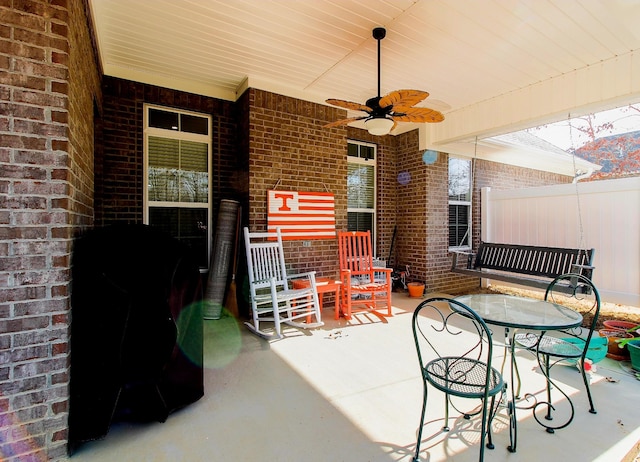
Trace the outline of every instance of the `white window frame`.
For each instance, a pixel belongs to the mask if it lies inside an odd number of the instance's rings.
[[[374,178],[373,185],[373,204],[372,208],[355,208],[347,207],[347,213],[370,213],[372,216],[372,235],[375,237],[372,240],[373,251],[375,256],[375,243],[377,216],[377,146],[376,144],[353,140],[347,140],[347,144],[353,144],[359,146],[364,146],[373,148],[373,159],[369,159],[361,157],[355,157],[347,155],[347,161],[351,164],[361,165],[373,168],[373,174]],[[360,153],[360,148],[357,149]],[[347,197],[347,203],[349,202]]]
[[[473,163],[472,159],[454,156],[449,156],[449,162],[454,159],[468,162],[469,170],[469,188],[468,193],[469,199],[468,201],[460,200],[453,200],[449,199],[449,188],[447,188],[448,205],[447,209],[449,215],[449,206],[455,205],[456,206],[466,206],[468,210],[467,245],[453,246],[449,246],[449,251],[453,251],[470,250],[472,246],[472,237],[473,209],[472,205],[473,191]],[[450,171],[448,166],[447,173],[447,180],[449,185],[450,179]],[[449,236],[450,227],[449,216],[448,219],[448,234]]]
[[[143,177],[144,181],[143,194],[143,224],[149,224],[149,211],[150,207],[184,208],[189,209],[203,208],[208,210],[207,237],[207,262],[210,262],[212,233],[212,117],[207,114],[183,110],[145,103],[143,117]],[[209,181],[208,187],[207,202],[189,202],[149,201],[149,154],[148,150],[149,140],[152,136],[184,141],[190,141],[207,144],[207,160],[208,168],[207,172]],[[156,109],[161,111],[194,116],[208,119],[207,134],[197,134],[175,130],[171,130],[154,127],[149,127],[149,109]]]

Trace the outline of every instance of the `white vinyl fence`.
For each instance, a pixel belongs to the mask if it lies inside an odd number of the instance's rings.
[[[595,268],[593,280],[601,295],[602,301],[640,307],[640,177],[607,180],[502,191],[483,188],[481,197],[482,209],[482,240],[488,242],[556,247],[595,249],[594,264]]]

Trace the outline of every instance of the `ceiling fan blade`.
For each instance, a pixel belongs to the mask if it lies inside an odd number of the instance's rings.
[[[365,112],[370,113],[372,109],[365,105],[359,103],[341,100],[335,99],[327,99],[325,103],[343,108],[351,110],[360,110]]]
[[[429,93],[425,91],[415,90],[408,90],[397,90],[390,93],[381,98],[379,102],[380,107],[385,108],[391,105],[395,106],[400,106],[404,108],[411,107],[422,101],[429,96]]]
[[[391,116],[394,121],[405,122],[422,122],[433,123],[442,122],[444,118],[443,114],[437,110],[426,108],[407,108],[400,112],[394,112]]]
[[[347,125],[352,122],[364,119],[365,119],[369,116],[365,116],[361,117],[355,117],[338,120],[324,125],[325,128],[337,127],[338,126]]]

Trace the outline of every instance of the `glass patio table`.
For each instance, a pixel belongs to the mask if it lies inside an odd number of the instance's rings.
[[[514,353],[515,344],[514,338],[518,329],[540,331],[540,335],[549,330],[566,329],[581,326],[583,318],[581,314],[569,308],[546,301],[522,297],[500,294],[471,294],[454,298],[472,309],[488,324],[505,327],[505,352],[508,352],[511,360],[510,380],[511,392],[511,401],[507,404],[510,416],[510,435],[511,443],[508,449],[512,452],[516,452],[517,435],[516,400],[519,394],[520,381],[518,375],[518,392],[514,386],[517,369]],[[535,405],[527,408],[535,411]],[[563,393],[569,401],[569,397]]]

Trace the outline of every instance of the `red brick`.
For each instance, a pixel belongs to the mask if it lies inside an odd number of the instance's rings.
[[[44,108],[26,105],[16,104],[6,102],[0,102],[0,113],[1,113],[8,117],[12,117],[28,119],[39,120],[44,121]]]
[[[51,83],[51,91],[54,93],[59,93],[67,95],[69,91],[68,83],[64,82],[59,82],[55,81]]]
[[[67,66],[69,63],[69,56],[67,53],[59,52],[52,52],[51,55],[51,59],[54,64],[58,64]]]
[[[60,80],[66,80],[68,77],[68,69],[61,66],[54,66],[50,64],[42,62],[36,62],[31,60],[25,59],[14,58],[14,71],[20,73],[28,75],[37,76]]]
[[[0,84],[31,89],[40,91],[44,90],[46,85],[46,81],[42,78],[25,75],[12,72],[0,72]]]
[[[68,102],[66,96],[58,94],[56,95],[25,90],[16,89],[13,93],[14,95],[13,101],[19,103],[24,103],[55,108],[66,108]]]
[[[47,140],[43,138],[31,136],[23,136],[7,134],[0,134],[0,144],[6,147],[22,149],[29,149],[42,150],[46,149],[46,144]]]
[[[53,122],[65,124],[68,123],[68,112],[66,111],[51,111],[51,121]]]
[[[27,29],[45,31],[46,29],[46,21],[43,17],[25,14],[20,11],[14,11],[10,10],[3,10],[3,15],[2,19],[4,24],[8,26],[15,26]],[[13,5],[17,10],[21,10],[20,5]],[[19,3],[23,3],[17,0],[15,0]]]
[[[15,181],[13,184],[15,194],[29,194],[52,195],[62,195],[66,194],[68,185],[64,183],[60,182],[29,181],[28,181]],[[31,158],[33,162],[37,163],[37,158]],[[38,153],[32,153],[36,155]]]
[[[66,441],[68,437],[68,430],[64,429],[66,430],[62,430],[54,432],[52,436],[52,441]]]
[[[43,375],[39,377],[34,377],[28,378],[21,380],[16,380],[6,383],[0,383],[0,393],[4,395],[11,395],[26,392],[24,391],[38,390],[43,388],[46,384],[47,380]]]

